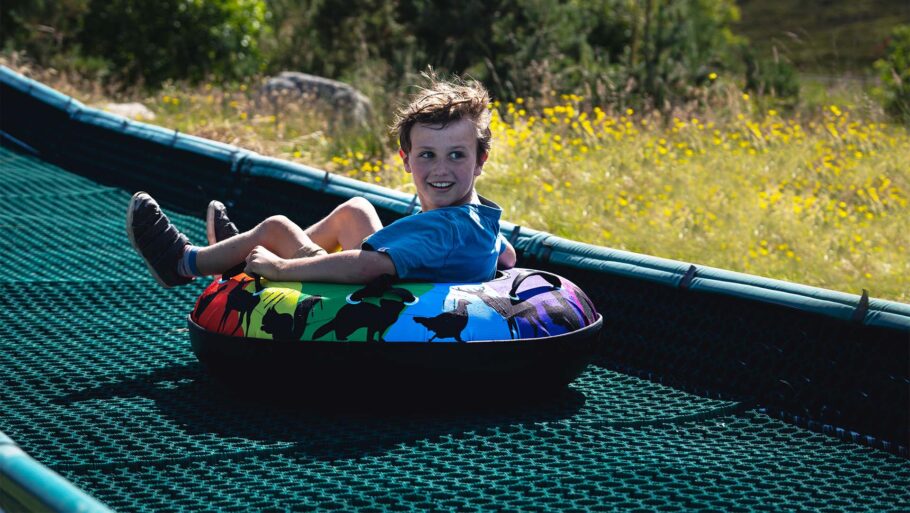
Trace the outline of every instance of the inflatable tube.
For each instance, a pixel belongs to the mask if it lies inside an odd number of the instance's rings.
[[[264,282],[242,274],[213,281],[200,296],[189,319],[191,341],[198,359],[222,380],[251,383],[279,379],[293,382],[366,384],[421,383],[421,387],[440,388],[490,387],[531,388],[569,383],[585,368],[603,322],[589,298],[572,282],[547,272],[519,269],[505,271],[489,282],[465,284],[378,281],[366,286],[323,283]]]

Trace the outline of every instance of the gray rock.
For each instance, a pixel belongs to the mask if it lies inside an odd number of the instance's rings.
[[[142,104],[137,102],[132,102],[128,103],[107,103],[101,108],[105,111],[135,120],[154,120],[156,116],[152,111]]]
[[[261,105],[263,100],[268,101],[274,111],[278,112],[286,102],[298,102],[302,104],[310,104],[327,111],[330,115],[330,122],[363,127],[367,126],[372,110],[370,99],[348,84],[342,82],[300,72],[286,71],[275,77],[268,78],[261,89],[257,104]]]

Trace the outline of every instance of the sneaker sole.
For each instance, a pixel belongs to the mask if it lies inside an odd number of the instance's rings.
[[[216,236],[214,228],[214,220],[215,210],[214,206],[216,200],[212,200],[209,204],[207,208],[206,219],[206,233],[207,241],[209,245],[213,245],[219,241],[216,240]]]
[[[134,207],[138,195],[145,193],[140,191],[132,196],[128,209],[126,225],[126,229],[129,241],[134,250],[139,254],[151,274],[156,281],[160,285],[166,288],[172,288],[172,286],[166,283],[159,275],[152,265],[143,255],[136,242],[132,227]]]

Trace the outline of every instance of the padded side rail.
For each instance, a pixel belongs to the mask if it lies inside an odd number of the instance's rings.
[[[888,300],[870,299],[866,290],[861,295],[851,294],[736,272],[645,255],[573,241],[535,230],[518,227],[509,223],[502,223],[502,232],[507,235],[524,259],[530,259],[543,265],[554,264],[597,273],[619,276],[661,284],[668,287],[738,298],[783,306],[808,313],[818,314],[861,325],[880,327],[898,330],[910,337],[910,305]]]
[[[110,513],[112,510],[78,489],[58,474],[34,460],[23,451],[8,437],[0,431],[0,511],[21,512],[88,513]]]

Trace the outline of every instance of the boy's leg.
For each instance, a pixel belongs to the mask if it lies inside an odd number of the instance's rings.
[[[366,199],[357,197],[349,200],[335,208],[328,216],[305,230],[284,216],[272,216],[252,229],[203,248],[196,248],[195,263],[199,273],[205,275],[220,274],[241,263],[255,246],[262,246],[285,259],[314,256],[339,249],[346,250],[359,248],[363,239],[382,228],[382,224],[374,207]]]
[[[286,217],[281,215],[269,217],[252,229],[221,241],[213,245],[200,248],[191,248],[196,251],[195,262],[199,274],[206,275],[220,274],[242,262],[256,246],[262,246],[280,257],[288,259],[295,258],[300,248],[314,246],[305,231]]]
[[[381,222],[372,204],[362,198],[354,198],[339,206],[325,218],[304,231],[310,240],[296,253],[298,257],[311,256],[327,249],[357,249],[363,239],[382,228]],[[239,234],[238,230],[228,217],[225,205],[214,199],[208,206],[206,220],[207,236],[210,246]],[[314,242],[313,238],[321,241],[321,245]]]
[[[305,231],[284,216],[274,216],[267,219],[248,232],[241,233],[213,245],[201,248],[191,246],[187,238],[169,221],[153,198],[145,192],[138,192],[131,199],[127,215],[127,231],[131,244],[143,256],[150,271],[159,283],[167,287],[188,283],[194,275],[211,275],[223,273],[243,261],[253,248],[261,245],[284,259],[312,255],[327,247],[333,250],[340,246],[344,250],[358,248],[363,239],[382,227],[374,208],[365,199],[355,198],[339,206],[328,216]],[[316,240],[311,239],[310,232]]]
[[[214,245],[201,248],[192,246],[186,236],[173,225],[151,196],[143,192],[137,192],[131,199],[127,214],[127,234],[132,245],[144,259],[152,275],[162,286],[169,287],[189,283],[196,276],[220,274],[245,260],[246,256],[258,245],[262,245],[284,258],[292,258],[300,247],[311,243],[302,229],[283,216],[270,217],[252,230],[229,238]]]
[[[382,228],[382,224],[374,206],[367,200],[361,197],[357,197],[349,200],[335,208],[329,215],[306,229],[305,233],[310,239],[321,247],[328,251],[359,249],[364,239]],[[306,248],[302,247],[300,251],[305,252]]]

